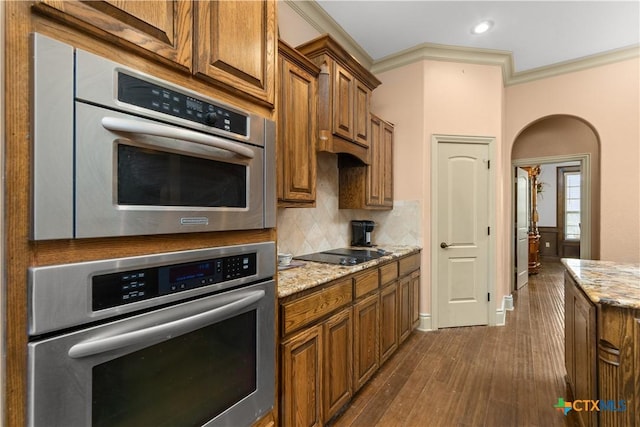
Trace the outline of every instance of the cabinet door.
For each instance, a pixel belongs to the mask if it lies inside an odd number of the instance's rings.
[[[412,323],[413,325],[412,317],[413,309],[410,296],[411,290],[411,277],[408,276],[401,279],[399,282],[399,341],[401,343],[408,337],[412,329]]]
[[[194,71],[198,76],[220,85],[240,95],[247,95],[253,100],[270,107],[273,106],[275,93],[276,43],[276,7],[275,0],[261,0],[257,1],[194,1]]]
[[[595,307],[575,284],[572,280],[565,275],[565,359],[567,372],[574,399],[597,400],[597,394],[596,371],[597,367],[596,352],[596,317]],[[597,413],[589,411],[576,412],[583,426],[597,426]]]
[[[393,207],[393,150],[394,128],[389,124],[383,121],[382,131],[380,144],[381,144],[380,176],[382,192],[381,199],[381,205],[388,207]]]
[[[357,80],[355,80],[354,85],[354,141],[364,147],[369,147],[370,123],[370,102],[371,92],[364,84]]]
[[[396,281],[383,289],[380,293],[380,364],[384,363],[395,351],[398,347],[398,286]]]
[[[574,382],[575,388],[575,399],[588,399],[597,400],[596,371],[596,363],[595,353],[596,349],[595,308],[579,289],[574,289],[574,328],[573,332],[574,338],[575,376]],[[583,425],[588,426],[597,426],[597,413],[589,411],[578,412],[578,416],[582,419]]]
[[[282,394],[283,398],[282,413],[282,422],[284,426],[322,426],[322,355],[323,351],[322,340],[322,324],[303,330],[282,344]]]
[[[336,63],[334,63],[335,70],[334,75],[332,103],[333,101],[333,133],[342,137],[350,141],[354,139],[354,88],[356,83],[354,77],[345,69]]]
[[[177,65],[181,68],[190,69],[192,61],[192,1],[176,1],[156,0],[140,1],[116,0],[107,1],[45,0],[34,4],[34,8],[66,23],[90,32],[123,47],[132,48],[143,54]]]
[[[575,372],[574,339],[574,328],[575,330],[574,320],[575,316],[574,311],[574,306],[573,287],[576,286],[565,277],[565,284],[564,288],[565,296],[564,312],[565,316],[565,367],[567,372],[569,387],[573,396],[575,396],[575,390],[574,386]]]
[[[370,164],[366,169],[366,204],[370,206],[379,206],[382,202],[382,182],[381,175],[382,157],[381,142],[382,130],[383,122],[377,117],[371,114],[370,121]]]
[[[349,308],[333,316],[324,323],[324,381],[323,385],[324,391],[324,415],[325,421],[334,416],[351,398],[353,393],[352,378],[352,310]]]
[[[411,313],[411,330],[415,329],[419,324],[419,300],[420,278],[420,272],[416,271],[411,274],[410,285],[410,299],[412,312]]]
[[[316,151],[315,140],[317,132],[316,120],[317,96],[317,79],[309,73],[286,60],[281,60],[281,79],[279,103],[278,163],[278,177],[280,182],[278,188],[278,197],[280,202],[301,203],[314,203],[316,196]]]
[[[363,384],[374,374],[379,367],[379,294],[375,293],[361,300],[354,305],[354,363],[353,367],[354,381],[354,392],[360,389]]]

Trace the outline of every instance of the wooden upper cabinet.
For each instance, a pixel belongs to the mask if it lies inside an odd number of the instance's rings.
[[[384,207],[393,208],[393,152],[394,130],[393,126],[385,121],[381,131],[381,155],[382,157],[380,169],[381,170],[380,174],[382,179],[382,195],[381,200]]]
[[[370,131],[369,124],[370,108],[371,90],[359,81],[356,80],[354,88],[354,140],[356,143],[368,148],[370,145],[369,139]]]
[[[243,96],[247,96],[264,105],[273,106],[275,95],[276,37],[276,0],[264,0],[260,1],[194,1],[194,73],[200,77],[227,88]]]
[[[365,166],[343,159],[339,160],[339,209],[361,209],[384,210],[393,208],[393,149],[394,129],[393,125],[370,113],[370,134],[369,165]]]
[[[366,169],[366,176],[365,187],[366,197],[365,204],[370,205],[381,205],[383,196],[382,189],[381,167],[383,160],[381,146],[381,139],[383,123],[377,116],[371,115],[371,137],[370,164]]]
[[[146,0],[142,1],[126,0],[96,1],[61,0],[43,0],[34,3],[34,10],[91,33],[102,39],[183,70],[221,88],[231,94],[239,96],[253,103],[272,108],[275,100],[276,60],[276,0],[234,1]]]
[[[352,75],[344,68],[337,64],[334,64],[335,71],[334,72],[333,95],[333,127],[334,133],[346,139],[350,140],[354,140],[354,95],[355,81]]]
[[[190,69],[192,61],[192,11],[193,3],[189,1],[140,1],[118,0],[106,1],[44,0],[34,3],[34,10],[44,13],[68,24],[82,29],[123,47],[132,48],[142,54],[185,69]]]
[[[363,164],[369,164],[369,114],[371,93],[381,82],[370,72],[359,63],[341,46],[330,35],[324,35],[297,47],[299,51],[308,57],[320,67],[318,108],[319,112],[318,122],[320,137],[318,147],[319,151],[326,151],[334,153],[345,153],[355,157]]]
[[[316,166],[317,114],[317,79],[319,68],[286,43],[279,41],[279,64],[280,68],[278,102],[278,204],[284,207],[309,207],[316,203]]]

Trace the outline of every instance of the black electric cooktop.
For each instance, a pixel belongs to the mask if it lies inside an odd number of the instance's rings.
[[[361,249],[339,248],[326,251],[304,255],[294,257],[295,259],[325,263],[343,265],[355,265],[382,257],[383,256],[392,253],[381,249]]]

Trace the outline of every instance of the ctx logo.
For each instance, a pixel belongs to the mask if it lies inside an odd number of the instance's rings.
[[[558,402],[554,406],[558,411],[562,411],[566,417],[569,411],[573,410],[577,412],[590,411],[606,411],[621,412],[626,410],[626,401],[620,399],[618,402],[611,400],[603,401],[605,400],[576,400],[572,402],[567,402],[562,398],[558,398]]]

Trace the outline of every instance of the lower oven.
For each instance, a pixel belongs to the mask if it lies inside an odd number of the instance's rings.
[[[275,401],[275,243],[256,244],[187,251],[32,268],[29,272],[30,307],[28,357],[28,422],[30,426],[248,426],[270,411]]]

